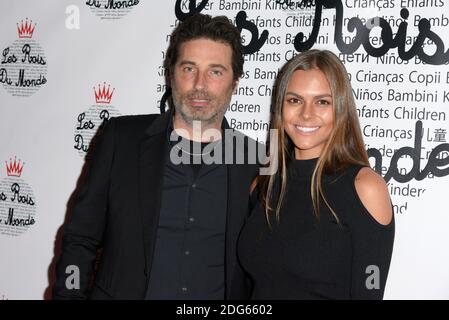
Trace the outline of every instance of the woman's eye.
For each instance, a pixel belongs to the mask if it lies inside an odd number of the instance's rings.
[[[286,102],[289,102],[291,104],[296,104],[300,103],[300,100],[296,98],[290,98],[286,100],[288,101]]]
[[[330,105],[331,104],[330,101],[326,100],[318,100],[318,104],[323,105]]]

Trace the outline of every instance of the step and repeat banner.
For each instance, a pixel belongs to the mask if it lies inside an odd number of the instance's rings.
[[[62,226],[82,169],[91,139],[102,122],[113,116],[162,112],[165,90],[163,60],[171,31],[188,13],[198,12],[227,16],[240,29],[245,45],[245,71],[226,114],[231,126],[260,141],[265,142],[269,123],[270,102],[274,81],[281,66],[299,52],[312,48],[329,49],[338,55],[347,66],[371,164],[387,181],[393,202],[397,228],[392,263],[385,293],[385,299],[449,299],[449,211],[448,207],[449,173],[449,1],[437,0],[205,0],[201,1],[111,0],[70,1],[66,0],[8,0],[0,2],[0,213],[0,299],[48,299],[53,276],[53,268]]]

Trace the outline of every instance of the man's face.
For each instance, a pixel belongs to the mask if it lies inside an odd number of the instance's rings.
[[[202,38],[185,42],[180,47],[179,56],[174,67],[174,71],[171,81],[173,101],[175,105],[176,113],[181,116],[181,120],[191,126],[194,120],[201,121],[202,124],[220,126],[225,112],[230,102],[236,83],[233,79],[232,60],[232,48],[227,44],[203,38]]]

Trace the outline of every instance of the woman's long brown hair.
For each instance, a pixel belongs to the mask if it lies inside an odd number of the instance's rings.
[[[352,164],[369,165],[368,157],[364,144],[359,122],[355,103],[350,82],[345,67],[335,54],[326,50],[310,50],[299,54],[293,58],[281,69],[275,85],[271,124],[271,129],[278,129],[276,141],[268,141],[269,144],[277,143],[277,151],[269,155],[270,163],[278,163],[277,173],[269,175],[260,175],[257,180],[257,185],[266,214],[268,222],[270,223],[270,215],[275,214],[277,220],[279,220],[280,213],[285,195],[287,182],[287,171],[290,161],[295,158],[294,145],[290,137],[286,134],[282,118],[286,90],[290,79],[295,71],[302,70],[319,69],[326,77],[330,86],[333,102],[334,119],[333,128],[318,160],[312,176],[311,189],[311,196],[315,214],[319,219],[320,213],[320,200],[322,199],[335,217],[338,222],[338,217],[326,199],[321,183],[324,173],[336,172]]]

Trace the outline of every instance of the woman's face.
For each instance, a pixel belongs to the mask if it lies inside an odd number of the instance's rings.
[[[324,74],[318,69],[311,69],[306,71],[300,70],[295,71],[289,81],[283,103],[283,121],[286,133],[291,139],[295,146],[295,159],[310,159],[319,157],[325,144],[329,138],[333,127],[334,117],[334,110],[332,94],[327,80]]]

